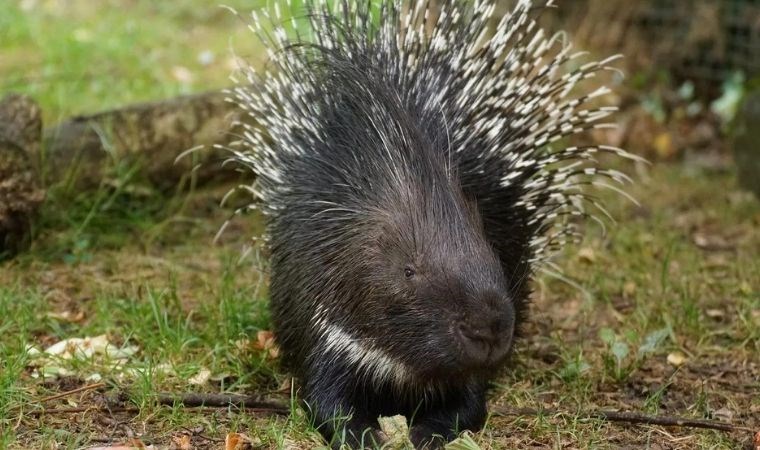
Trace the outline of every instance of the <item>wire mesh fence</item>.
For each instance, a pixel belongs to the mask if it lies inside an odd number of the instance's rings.
[[[561,28],[570,31],[579,46],[609,53],[623,53],[626,57],[626,64],[631,71],[665,71],[678,80],[691,80],[707,94],[714,93],[724,79],[740,71],[749,79],[760,76],[760,0],[558,0],[559,7],[546,14],[544,20],[553,21],[551,29]]]

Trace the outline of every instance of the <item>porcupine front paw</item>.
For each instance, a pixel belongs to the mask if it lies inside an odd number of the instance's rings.
[[[454,436],[447,437],[441,435],[430,427],[423,425],[411,426],[410,433],[410,439],[416,450],[436,450],[444,448],[447,441]]]

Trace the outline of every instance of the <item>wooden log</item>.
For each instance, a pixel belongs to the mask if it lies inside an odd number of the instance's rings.
[[[18,94],[11,94],[0,100],[0,258],[10,255],[20,250],[27,244],[31,222],[44,198],[44,190],[40,187],[30,155],[38,154],[42,127],[41,112],[37,104],[29,98]]]
[[[27,241],[31,221],[46,195],[42,187],[62,182],[79,190],[94,188],[115,175],[112,171],[117,165],[136,164],[138,175],[159,189],[166,190],[174,188],[180,180],[193,174],[197,183],[221,179],[239,178],[232,168],[223,168],[221,163],[228,156],[226,151],[217,149],[215,145],[230,146],[239,138],[240,130],[236,128],[242,115],[235,106],[225,101],[225,94],[218,91],[134,105],[90,115],[76,116],[43,131],[40,108],[28,97],[11,93],[0,102],[0,257],[17,252]],[[199,149],[178,160],[179,156],[194,148]]]
[[[166,189],[174,187],[179,179],[194,169],[199,181],[205,181],[219,177],[224,153],[213,148],[214,144],[229,145],[235,138],[234,124],[240,115],[235,106],[225,101],[223,92],[211,92],[203,94],[184,96],[163,101],[138,104],[90,115],[73,117],[45,130],[43,141],[44,153],[40,159],[44,178],[48,183],[63,180],[73,180],[78,188],[92,187],[100,182],[114,162],[139,164],[140,173],[156,187]],[[199,147],[203,149],[175,162],[177,157],[187,150]]]

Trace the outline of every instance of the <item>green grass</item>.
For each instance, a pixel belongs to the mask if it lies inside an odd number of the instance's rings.
[[[655,166],[648,181],[631,188],[645,204],[641,209],[612,196],[607,200],[619,222],[605,238],[591,228],[584,243],[559,257],[567,277],[581,284],[581,290],[546,275],[538,282],[530,320],[513,369],[497,379],[492,404],[562,410],[566,415],[512,418],[494,417],[475,440],[483,448],[513,448],[536,442],[552,447],[566,445],[595,448],[682,442],[695,447],[734,448],[745,436],[708,431],[668,430],[666,435],[650,427],[622,427],[582,418],[584,410],[615,409],[706,418],[728,409],[737,423],[757,426],[760,305],[756,286],[760,285],[759,237],[752,231],[760,218],[758,203],[734,189],[731,175],[686,177],[678,166]],[[52,221],[33,250],[3,264],[0,294],[0,325],[2,444],[12,448],[43,447],[55,441],[61,448],[79,448],[106,432],[97,414],[81,415],[73,428],[67,417],[47,416],[38,420],[22,412],[95,403],[110,395],[125,394],[137,413],[115,417],[130,424],[149,423],[142,435],[146,442],[167,444],[172,437],[201,426],[205,437],[222,440],[227,432],[240,431],[259,440],[265,448],[311,448],[319,439],[301,412],[289,419],[221,411],[200,414],[182,407],[157,406],[156,392],[276,392],[289,379],[267,352],[255,348],[256,332],[269,329],[264,275],[251,258],[239,262],[242,245],[259,228],[253,216],[239,221],[223,245],[213,246],[210,239],[225,216],[223,212],[197,217],[182,235],[141,241],[146,232],[173,218],[149,208],[138,219],[122,216],[124,208],[143,208],[145,199],[125,197],[118,211],[98,211],[98,220],[109,224],[92,228],[93,242],[78,259],[47,249],[69,241],[78,228],[64,221]],[[62,339],[105,334],[119,347],[136,346],[139,350],[118,368],[107,358],[85,358],[55,363],[72,374],[62,379],[34,379],[35,361],[25,350],[29,346],[43,348]],[[42,405],[40,398],[85,384],[96,373],[107,385],[97,391]],[[693,239],[702,229],[731,239],[731,250],[700,250]],[[204,204],[217,201],[220,191],[190,193],[191,201]],[[688,363],[677,369],[666,362],[668,354],[682,352]],[[201,386],[187,381],[204,369],[212,374]],[[193,442],[213,448],[212,443],[195,436]],[[274,395],[288,402],[287,391]]]
[[[151,2],[144,0],[123,2],[114,0],[98,2],[77,1],[69,2],[0,0],[0,43],[3,53],[0,63],[0,92],[16,91],[33,96],[42,105],[47,123],[72,115],[93,112],[129,102],[155,100],[181,94],[225,87],[232,68],[230,46],[240,56],[256,59],[255,41],[243,22],[216,4],[197,0],[184,0],[173,2]],[[245,13],[261,4],[260,0],[249,1],[235,0],[223,2]]]
[[[227,432],[244,432],[262,448],[313,448],[322,442],[298,407],[289,418],[225,410],[204,411],[156,404],[156,392],[206,392],[269,393],[289,402],[288,377],[270,353],[255,346],[258,331],[269,330],[265,268],[252,257],[241,259],[242,249],[261,228],[259,217],[237,218],[217,246],[211,240],[229,213],[216,206],[227,188],[162,194],[141,183],[138,167],[116,167],[99,189],[81,193],[53,185],[34,229],[35,241],[30,251],[0,263],[0,448],[80,448],[110,439],[117,442],[133,432],[147,443],[168,446],[172,438],[192,430],[192,443],[201,448],[220,448]],[[618,222],[605,237],[590,225],[583,243],[566,250],[557,260],[571,284],[546,274],[537,280],[530,318],[513,367],[497,378],[491,404],[564,411],[561,415],[494,417],[474,439],[483,449],[522,448],[621,448],[734,448],[747,442],[748,434],[641,426],[622,426],[582,418],[585,410],[615,409],[703,418],[731,414],[734,422],[758,428],[760,421],[760,232],[760,205],[736,189],[733,174],[657,164],[631,191],[643,204],[639,208],[617,196],[605,194],[605,202]],[[47,122],[128,103],[227,86],[229,45],[240,55],[257,59],[255,42],[240,21],[218,7],[196,0],[173,2],[0,1],[0,94],[15,90],[31,95],[42,104]],[[66,338],[105,335],[117,348],[138,350],[124,360],[99,356],[41,363],[29,348],[43,349]],[[102,405],[123,394],[130,412],[30,415],[44,409]],[[106,384],[99,389],[41,403],[41,399],[99,380]],[[69,371],[66,377],[38,378],[41,368],[53,366]],[[678,368],[667,362],[668,355],[684,354],[687,363]],[[225,2],[244,12],[261,2]],[[196,385],[188,381],[206,369],[210,379]],[[215,62],[201,65],[197,56],[208,50]],[[187,78],[176,67],[188,69]]]

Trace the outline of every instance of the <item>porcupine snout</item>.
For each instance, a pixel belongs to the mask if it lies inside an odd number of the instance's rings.
[[[504,359],[511,348],[515,325],[515,312],[513,303],[497,291],[480,294],[478,299],[479,307],[474,309],[476,312],[465,315],[454,326],[455,335],[459,340],[464,359],[471,365],[475,367],[487,367],[496,365]]]

